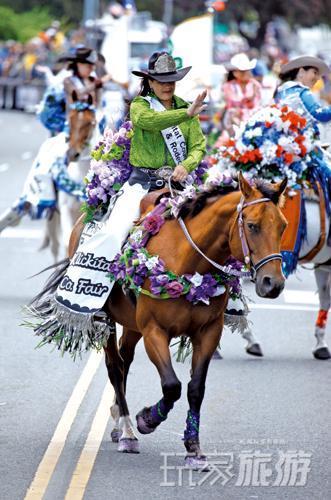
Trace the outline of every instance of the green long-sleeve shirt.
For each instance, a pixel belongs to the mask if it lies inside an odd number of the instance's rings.
[[[190,172],[195,169],[199,164],[203,158],[206,152],[206,141],[201,129],[198,117],[190,118],[187,114],[188,103],[174,95],[174,109],[163,111],[156,111],[150,108],[150,104],[143,98],[139,96],[132,101],[130,108],[130,118],[133,124],[133,129],[134,133],[131,140],[130,157],[130,162],[133,166],[149,168],[159,168],[165,165],[175,167],[175,163],[168,149],[161,133],[162,130],[172,126],[178,125],[186,141],[187,149],[187,158],[180,163]]]

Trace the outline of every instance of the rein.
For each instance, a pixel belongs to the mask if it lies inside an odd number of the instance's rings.
[[[282,255],[279,253],[273,253],[263,258],[255,264],[252,261],[248,244],[244,228],[243,213],[244,208],[263,202],[270,202],[270,198],[262,198],[245,203],[243,195],[237,207],[237,214],[236,221],[238,221],[239,234],[241,242],[244,257],[244,261],[247,266],[249,266],[249,271],[239,271],[229,266],[224,266],[219,264],[212,259],[209,258],[196,244],[191,237],[183,219],[179,216],[178,221],[186,238],[194,249],[206,260],[216,268],[225,274],[238,277],[250,277],[253,282],[256,280],[256,276],[259,269],[269,262],[276,260],[282,261]],[[170,177],[168,180],[171,197],[174,197]]]

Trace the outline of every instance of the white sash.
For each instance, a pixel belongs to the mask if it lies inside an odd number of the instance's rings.
[[[180,163],[186,159],[187,155],[187,148],[185,139],[179,127],[180,126],[173,126],[160,131],[163,137],[166,145],[176,165],[180,164]],[[156,111],[164,111],[167,109],[158,100],[150,96],[143,97],[150,105],[150,107]]]

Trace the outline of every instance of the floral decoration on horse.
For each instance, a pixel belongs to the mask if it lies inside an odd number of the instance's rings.
[[[222,169],[228,169],[247,172],[250,177],[257,177],[277,182],[287,176],[290,187],[297,188],[305,184],[309,177],[309,165],[314,149],[314,141],[318,135],[318,130],[305,119],[286,106],[273,105],[256,112],[243,126],[237,130],[236,137],[230,140],[212,157],[211,161]]]
[[[210,304],[210,298],[224,294],[228,285],[229,294],[232,299],[240,298],[242,294],[239,277],[218,273],[208,273],[203,275],[197,272],[193,274],[186,274],[179,276],[172,272],[167,270],[164,261],[157,255],[151,255],[145,247],[150,237],[157,234],[167,219],[178,213],[179,208],[188,198],[182,197],[181,201],[174,199],[162,198],[158,206],[144,218],[140,225],[135,227],[121,252],[116,255],[110,265],[110,279],[117,282],[122,286],[133,291],[137,297],[141,293],[157,299],[167,299],[184,297],[193,304]],[[243,265],[234,259],[229,259],[226,264],[242,273]],[[149,290],[143,287],[147,277],[149,281]],[[224,186],[230,186],[228,181]]]
[[[106,211],[110,200],[121,188],[123,184],[127,181],[131,173],[132,168],[129,162],[130,146],[133,133],[131,122],[124,122],[119,131],[114,134],[111,129],[107,128],[104,133],[102,140],[99,142],[91,153],[91,158],[90,169],[85,179],[86,187],[87,201],[82,208],[86,215],[86,222],[92,220],[98,211]]]

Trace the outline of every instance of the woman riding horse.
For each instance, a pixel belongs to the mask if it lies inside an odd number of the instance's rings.
[[[140,200],[151,190],[165,187],[165,182],[157,173],[166,166],[171,171],[173,180],[181,182],[185,180],[189,173],[198,167],[205,153],[205,139],[202,133],[197,115],[204,108],[203,101],[207,92],[202,92],[191,105],[174,95],[176,82],[183,78],[191,68],[177,70],[174,59],[166,52],[156,52],[150,58],[148,71],[144,73],[135,71],[134,74],[143,78],[141,92],[133,101],[130,108],[130,116],[133,126],[130,153],[130,162],[132,166],[132,173],[113,200],[113,207],[106,221],[102,232],[96,232],[95,237],[85,236],[84,241],[76,253],[80,259],[93,254],[95,258],[103,258],[110,262],[120,250],[123,243],[134,223],[139,217]],[[108,277],[107,270],[88,277],[87,270],[78,266],[75,256],[68,269],[65,282],[79,282],[83,277],[102,287],[103,292],[97,297],[85,294],[72,294],[72,290],[60,285],[57,301],[63,306],[73,305],[76,314],[81,309],[86,312],[90,308],[92,315],[101,310],[113,286]]]
[[[331,122],[331,106],[322,107],[312,94],[311,89],[322,76],[329,73],[330,70],[326,63],[317,57],[307,56],[302,56],[291,60],[286,64],[281,67],[280,76],[282,83],[277,89],[275,95],[275,101],[283,105],[287,105],[293,109],[296,113],[302,116],[314,127],[316,132],[315,137],[319,139],[318,125]],[[330,273],[325,271],[325,267],[320,267],[317,265],[314,270],[319,293],[320,309],[316,323],[315,334],[317,341],[317,345],[313,352],[316,359],[329,359],[331,356],[330,352],[325,342],[325,331],[327,318],[330,305]],[[331,192],[331,170],[330,165],[326,159],[323,149],[318,145],[316,139],[316,145],[313,163],[312,165],[317,179],[322,179],[321,185],[324,185],[324,193],[326,200],[326,208],[329,218],[331,214],[330,198]],[[330,231],[329,229],[328,242],[330,246]]]
[[[34,220],[46,215],[51,215],[57,204],[55,188],[72,194],[77,197],[83,197],[82,177],[71,179],[67,172],[66,163],[74,159],[77,160],[79,155],[86,146],[94,130],[96,108],[99,102],[99,90],[103,84],[111,79],[108,74],[99,79],[92,75],[98,56],[96,52],[86,47],[80,47],[75,49],[68,55],[61,57],[60,61],[69,63],[69,68],[74,73],[63,81],[66,98],[66,122],[65,131],[46,140],[41,147],[28,175],[21,197],[14,203],[12,207],[0,215],[0,232],[9,225],[16,225],[27,212]]]

